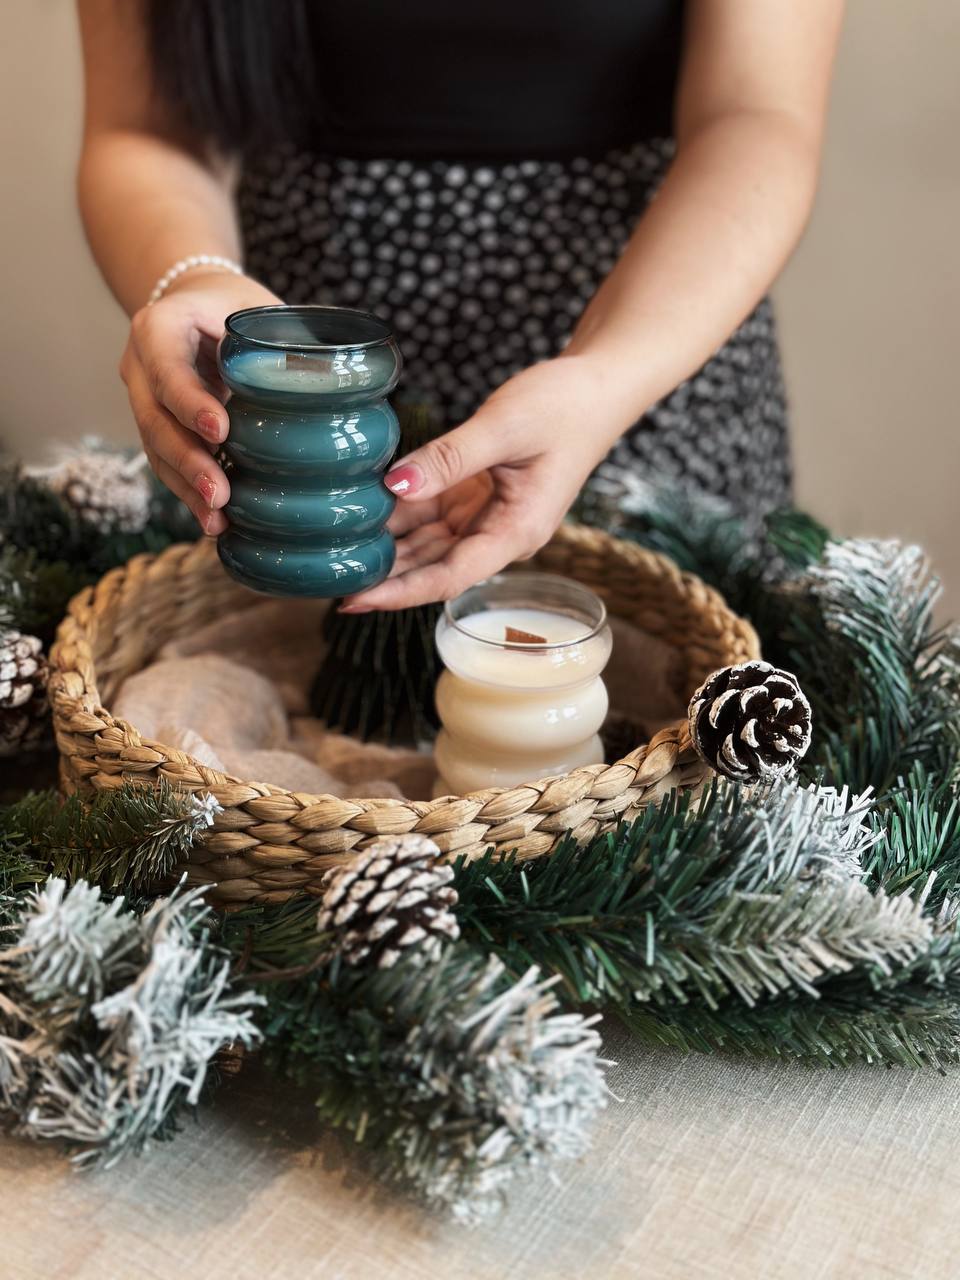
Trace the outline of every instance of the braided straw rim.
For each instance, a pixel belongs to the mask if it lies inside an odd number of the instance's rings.
[[[224,905],[283,901],[301,892],[318,894],[323,873],[381,836],[414,832],[429,836],[444,853],[476,857],[490,847],[526,858],[549,854],[567,831],[583,841],[628,819],[673,788],[696,788],[709,771],[694,752],[685,720],[667,727],[613,765],[599,764],[516,786],[427,801],[342,798],[296,792],[223,774],[162,743],[142,737],[134,725],[113,716],[106,707],[123,679],[144,667],[168,640],[230,612],[249,608],[261,599],[227,578],[210,540],[133,558],[72,599],[51,652],[50,695],[64,791],[90,795],[133,781],[211,792],[222,807],[213,826],[176,873],[185,872],[189,883],[209,885],[209,898]],[[564,524],[532,561],[536,567],[580,580],[602,597],[610,613],[671,644],[680,655],[677,693],[686,700],[713,670],[760,656],[754,628],[732,612],[718,593],[659,554],[583,526]]]

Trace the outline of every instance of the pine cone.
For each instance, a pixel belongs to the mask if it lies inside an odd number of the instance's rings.
[[[707,763],[719,773],[741,782],[759,781],[783,775],[805,754],[810,744],[812,715],[810,706],[794,675],[761,660],[721,669],[712,675],[693,696],[689,710],[690,731],[695,747]]]
[[[48,472],[38,473],[38,478],[87,524],[104,534],[142,532],[149,520],[152,498],[151,486],[144,470],[142,454],[132,459],[120,453],[92,449],[69,457]]]
[[[46,728],[48,666],[43,656],[41,640],[11,629],[0,633],[0,756],[12,756],[35,747],[44,735]]]
[[[454,869],[438,860],[440,849],[426,837],[414,834],[380,840],[358,855],[348,866],[331,870],[324,879],[324,893],[318,917],[318,931],[334,933],[334,945],[348,963],[390,968],[407,948],[417,948],[424,959],[436,959],[445,940],[455,940],[460,932],[452,909],[458,898],[450,884]]]

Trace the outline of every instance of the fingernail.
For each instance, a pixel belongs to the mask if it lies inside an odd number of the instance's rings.
[[[424,486],[425,478],[421,468],[415,464],[405,464],[387,473],[384,483],[391,492],[398,495],[408,495],[416,493]]]
[[[195,421],[197,429],[203,437],[212,443],[219,443],[224,437],[222,423],[216,414],[211,411],[205,410],[197,413]]]
[[[338,610],[339,613],[346,614],[359,614],[366,613],[371,611],[368,607],[360,605],[341,605]]]
[[[204,473],[200,473],[195,481],[195,487],[200,494],[207,506],[212,508],[216,492],[216,486],[212,479]]]
[[[202,532],[207,536],[211,536],[210,529],[211,524],[214,518],[214,512],[208,513],[199,513],[196,517]]]

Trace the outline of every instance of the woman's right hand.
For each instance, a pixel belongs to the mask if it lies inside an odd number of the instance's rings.
[[[120,364],[120,374],[127,388],[146,456],[159,479],[194,513],[204,533],[216,537],[228,524],[221,509],[229,499],[229,482],[212,455],[228,434],[228,419],[224,407],[225,391],[216,370],[216,349],[227,315],[243,308],[277,304],[281,300],[255,280],[222,272],[192,270],[176,280],[158,302],[137,312],[132,319],[128,342]]]

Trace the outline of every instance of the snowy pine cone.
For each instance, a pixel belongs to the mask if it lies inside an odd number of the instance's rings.
[[[47,707],[46,686],[48,670],[40,639],[12,630],[0,631],[0,756],[11,756],[36,746],[45,732]]]
[[[707,763],[719,773],[741,782],[754,782],[782,776],[805,754],[810,744],[812,717],[810,705],[794,676],[763,661],[753,661],[719,670],[710,677],[693,696],[689,710],[690,733],[695,747]]]
[[[130,458],[118,452],[90,449],[67,457],[52,469],[38,474],[44,484],[85,522],[102,533],[139,533],[145,528],[150,516],[152,492],[142,455]]]
[[[439,848],[425,836],[413,834],[381,839],[355,857],[349,865],[329,871],[324,880],[324,892],[318,918],[318,931],[333,933],[333,944],[350,965],[366,964],[380,968],[390,968],[406,949],[416,948],[425,959],[436,959],[444,942],[459,937],[459,929],[452,909],[458,898],[450,883],[454,869],[439,861]]]

